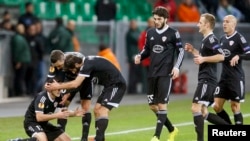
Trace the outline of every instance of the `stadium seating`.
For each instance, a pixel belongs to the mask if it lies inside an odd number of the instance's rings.
[[[0,4],[2,5],[11,6],[15,6],[19,7],[20,13],[24,13],[25,9],[24,3],[29,1],[33,3],[35,7],[35,14],[39,17],[43,19],[50,20],[54,19],[56,17],[64,17],[68,19],[70,18],[71,19],[87,21],[94,21],[96,20],[96,16],[94,10],[94,5],[96,2],[96,0],[70,0],[70,2],[58,2],[55,0],[0,0]],[[147,19],[151,14],[152,9],[152,5],[147,2],[147,0],[115,0],[117,7],[117,11],[116,20],[126,20],[135,19],[139,20],[146,21]]]

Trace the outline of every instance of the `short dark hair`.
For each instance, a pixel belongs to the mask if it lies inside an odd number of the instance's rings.
[[[26,2],[25,4],[25,8],[29,7],[28,6],[32,5],[32,2]]]
[[[57,26],[62,25],[63,25],[63,19],[61,17],[57,17],[55,20]]]
[[[101,51],[105,49],[110,48],[108,46],[104,44],[100,44],[99,47],[100,52]]]
[[[60,50],[53,50],[50,55],[50,61],[51,63],[55,63],[59,60],[62,60],[64,57],[64,53]]]
[[[83,60],[82,61],[83,58],[78,57],[72,54],[68,54],[65,59],[64,65],[64,69],[66,70],[70,69],[74,69],[75,68],[75,64],[81,64]]]
[[[169,14],[168,10],[164,7],[163,6],[159,6],[155,8],[152,12],[153,15],[157,15],[164,18],[169,18]]]

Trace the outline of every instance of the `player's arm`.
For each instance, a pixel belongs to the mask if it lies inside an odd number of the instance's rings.
[[[199,51],[193,47],[194,46],[189,43],[186,43],[184,49],[188,52],[193,54],[194,56],[199,55]]]
[[[85,78],[86,77],[82,75],[78,75],[75,80],[69,81],[67,82],[59,83],[54,80],[54,83],[47,83],[45,87],[47,90],[52,91],[50,90],[65,89],[70,89],[79,87],[84,80]]]
[[[42,112],[36,112],[36,118],[38,122],[50,121],[51,120],[61,118],[67,119],[65,118],[69,117],[69,113],[71,113],[67,111],[63,111],[59,110],[61,111],[51,114],[45,114]]]
[[[224,60],[224,55],[222,54],[215,54],[217,55],[203,57],[204,61],[204,62],[215,63],[219,62]]]

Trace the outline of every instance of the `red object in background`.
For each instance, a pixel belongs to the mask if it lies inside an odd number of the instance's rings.
[[[181,85],[180,86],[181,88],[180,93],[185,94],[187,94],[188,90],[188,84],[187,86],[188,81],[187,74],[185,71],[183,74],[182,72],[180,76],[181,80]]]
[[[188,84],[187,72],[185,71],[186,72],[182,72],[179,77],[173,80],[173,84],[172,93],[177,94],[187,94],[188,90],[187,82]]]

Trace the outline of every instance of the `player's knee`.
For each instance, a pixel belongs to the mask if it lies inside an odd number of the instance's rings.
[[[214,103],[212,107],[216,113],[218,113],[222,111],[223,107],[219,106],[218,104]]]
[[[158,107],[155,105],[150,105],[149,107],[152,111],[156,113],[158,111]]]
[[[231,104],[231,108],[233,113],[236,113],[240,111],[240,105],[241,104],[237,103],[232,102]]]

